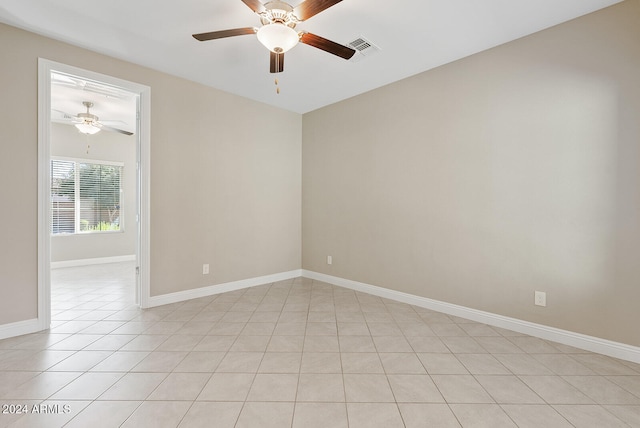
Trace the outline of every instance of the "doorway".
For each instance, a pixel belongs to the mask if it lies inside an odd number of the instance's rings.
[[[86,294],[83,301],[99,294],[100,290],[73,290],[74,278],[95,278],[94,287],[104,290],[105,273],[112,269],[115,282],[134,284],[133,290],[120,290],[126,294],[123,302],[134,303],[143,308],[148,307],[149,293],[149,168],[150,87],[71,66],[39,59],[39,174],[38,313],[39,329],[50,328],[52,307],[52,267],[65,269],[55,272],[55,279],[66,278],[70,297]]]

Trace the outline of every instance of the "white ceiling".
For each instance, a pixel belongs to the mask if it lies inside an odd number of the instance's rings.
[[[285,72],[277,75],[281,92],[277,94],[273,75],[269,73],[269,54],[253,34],[204,42],[195,41],[190,34],[259,25],[259,18],[240,0],[183,0],[179,1],[131,0],[92,1],[88,0],[0,0],[0,21],[79,46],[295,112],[304,113],[376,88],[535,32],[619,2],[612,0],[345,0],[298,25],[297,30],[306,30],[344,45],[362,35],[381,49],[377,54],[358,60],[345,60],[301,43],[285,55]]]

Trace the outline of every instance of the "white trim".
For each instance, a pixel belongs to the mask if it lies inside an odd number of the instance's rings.
[[[33,333],[41,330],[38,318],[0,325],[0,340],[2,339],[28,334]]]
[[[38,65],[38,190],[38,300],[37,304],[38,310],[38,319],[39,330],[44,330],[49,328],[51,321],[50,259],[50,213],[50,178],[51,174],[50,157],[51,91],[50,92],[52,62],[38,58]]]
[[[307,270],[302,270],[302,276],[315,280],[321,281],[346,288],[417,306],[506,329],[590,351],[633,362],[640,363],[640,347],[625,344],[582,334],[543,325],[504,316],[414,295],[342,278]]]
[[[246,279],[224,283],[193,289],[177,292],[156,296],[151,296],[149,302],[151,307],[159,306],[208,296],[271,283],[296,278],[302,276],[302,270],[295,270],[284,272]]]
[[[50,172],[51,72],[56,71],[67,74],[83,76],[83,78],[101,82],[138,94],[138,107],[139,119],[137,137],[138,152],[137,157],[139,178],[137,188],[139,210],[138,225],[138,242],[136,252],[139,269],[136,290],[137,300],[142,308],[146,308],[150,293],[150,239],[149,232],[150,214],[150,120],[151,114],[150,87],[114,77],[41,58],[38,58],[38,232],[38,320],[39,330],[49,329],[51,321],[50,258],[51,254],[50,217]]]
[[[133,255],[117,256],[98,258],[80,259],[64,261],[54,262],[50,262],[50,268],[54,269],[70,267],[75,267],[91,265],[104,264],[132,261],[136,261],[136,256],[134,253]]]
[[[150,150],[151,132],[151,95],[150,88],[145,86],[139,91],[138,104],[137,108],[139,113],[138,122],[138,141],[137,172],[138,176],[137,197],[138,219],[137,226],[138,237],[136,241],[138,246],[136,250],[138,263],[138,269],[136,303],[142,308],[148,308],[150,296],[150,251],[151,247],[150,236],[150,197],[151,193],[150,189],[151,177],[150,169],[151,163]]]

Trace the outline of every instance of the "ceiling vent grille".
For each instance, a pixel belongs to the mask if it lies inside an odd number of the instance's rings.
[[[356,50],[356,55],[352,56],[352,61],[358,61],[377,53],[380,52],[380,48],[362,36],[358,36],[357,38],[352,41],[348,43],[348,46]]]

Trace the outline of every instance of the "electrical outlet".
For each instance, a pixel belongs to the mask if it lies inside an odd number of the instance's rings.
[[[209,274],[209,264],[203,264],[202,268],[202,272],[204,276],[205,275]]]
[[[332,256],[328,255],[330,256],[327,256],[327,263],[328,265],[332,265]]]
[[[535,291],[534,301],[534,305],[546,307],[546,293],[544,292],[539,291]]]

